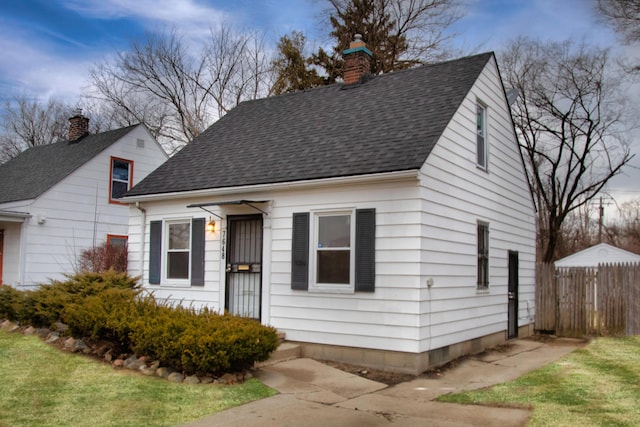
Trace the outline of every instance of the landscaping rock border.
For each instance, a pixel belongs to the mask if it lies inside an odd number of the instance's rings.
[[[93,343],[88,340],[84,340],[63,335],[68,330],[67,326],[59,322],[54,325],[55,330],[44,328],[35,328],[31,326],[22,326],[9,320],[1,320],[0,329],[9,332],[20,332],[26,335],[38,335],[45,343],[53,345],[62,350],[72,353],[79,353],[87,355],[110,364],[115,369],[125,369],[139,373],[143,375],[160,377],[176,383],[195,384],[231,385],[240,383],[254,377],[250,371],[235,373],[226,373],[219,376],[207,375],[201,376],[187,375],[169,366],[160,366],[161,362],[148,357],[128,354],[114,354],[114,345],[105,342]]]

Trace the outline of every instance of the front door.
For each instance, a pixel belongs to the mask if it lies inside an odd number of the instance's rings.
[[[4,237],[4,230],[0,229],[0,286],[3,282],[2,277],[3,261],[3,257]]]
[[[518,294],[519,282],[518,251],[509,251],[508,254],[508,339],[518,338]]]
[[[261,314],[262,240],[263,222],[262,215],[250,215],[246,216],[228,216],[228,237],[226,273],[226,288],[225,309],[232,314],[259,319]]]

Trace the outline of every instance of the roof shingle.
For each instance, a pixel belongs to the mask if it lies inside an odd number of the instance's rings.
[[[363,84],[348,86],[338,84],[242,103],[210,127],[174,156],[130,190],[126,196],[143,195],[348,176],[416,169],[421,167],[457,109],[493,54],[487,53],[373,77]]]
[[[73,142],[65,141],[47,145],[33,147],[23,152],[13,159],[0,165],[0,203],[23,200],[33,199],[38,197],[102,151],[123,137],[138,125],[134,125],[93,135],[88,135],[79,140]]]

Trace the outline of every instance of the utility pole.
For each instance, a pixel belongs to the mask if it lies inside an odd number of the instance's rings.
[[[602,196],[600,196],[599,201],[599,220],[598,239],[598,243],[602,243],[602,233],[603,223],[604,211],[603,200]]]
[[[604,207],[609,205],[612,204],[610,201],[604,202],[602,196],[600,196],[599,199],[599,211],[598,232],[598,243],[602,243],[602,235],[604,219]],[[608,199],[611,200],[611,198]]]

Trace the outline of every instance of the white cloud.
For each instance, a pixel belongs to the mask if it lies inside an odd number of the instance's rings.
[[[610,29],[597,21],[592,2],[583,0],[529,0],[525,1],[503,0],[474,0],[466,4],[466,15],[456,24],[455,29],[461,35],[458,41],[461,46],[479,46],[481,50],[499,50],[510,40],[520,36],[559,41],[571,38],[605,46],[613,44],[616,39]]]
[[[134,20],[149,30],[154,31],[160,28],[174,28],[178,30],[189,38],[200,38],[209,34],[209,28],[223,22],[229,22],[231,18],[229,14],[221,9],[199,3],[193,0],[64,0],[65,7],[91,19],[120,19],[125,18]]]
[[[89,67],[96,58],[71,59],[58,56],[44,42],[32,39],[28,35],[9,27],[4,27],[0,32],[0,50],[3,55],[3,59],[0,63],[0,75],[6,88],[3,95],[9,97],[16,94],[26,94],[42,100],[46,100],[51,97],[71,102],[76,100],[87,80]]]
[[[201,5],[192,0],[139,0],[135,1],[125,0],[64,0],[64,6],[78,13],[92,18],[109,19],[129,18],[142,19],[153,22],[179,23],[184,22],[195,22],[218,21],[225,18],[226,13],[219,9]]]

